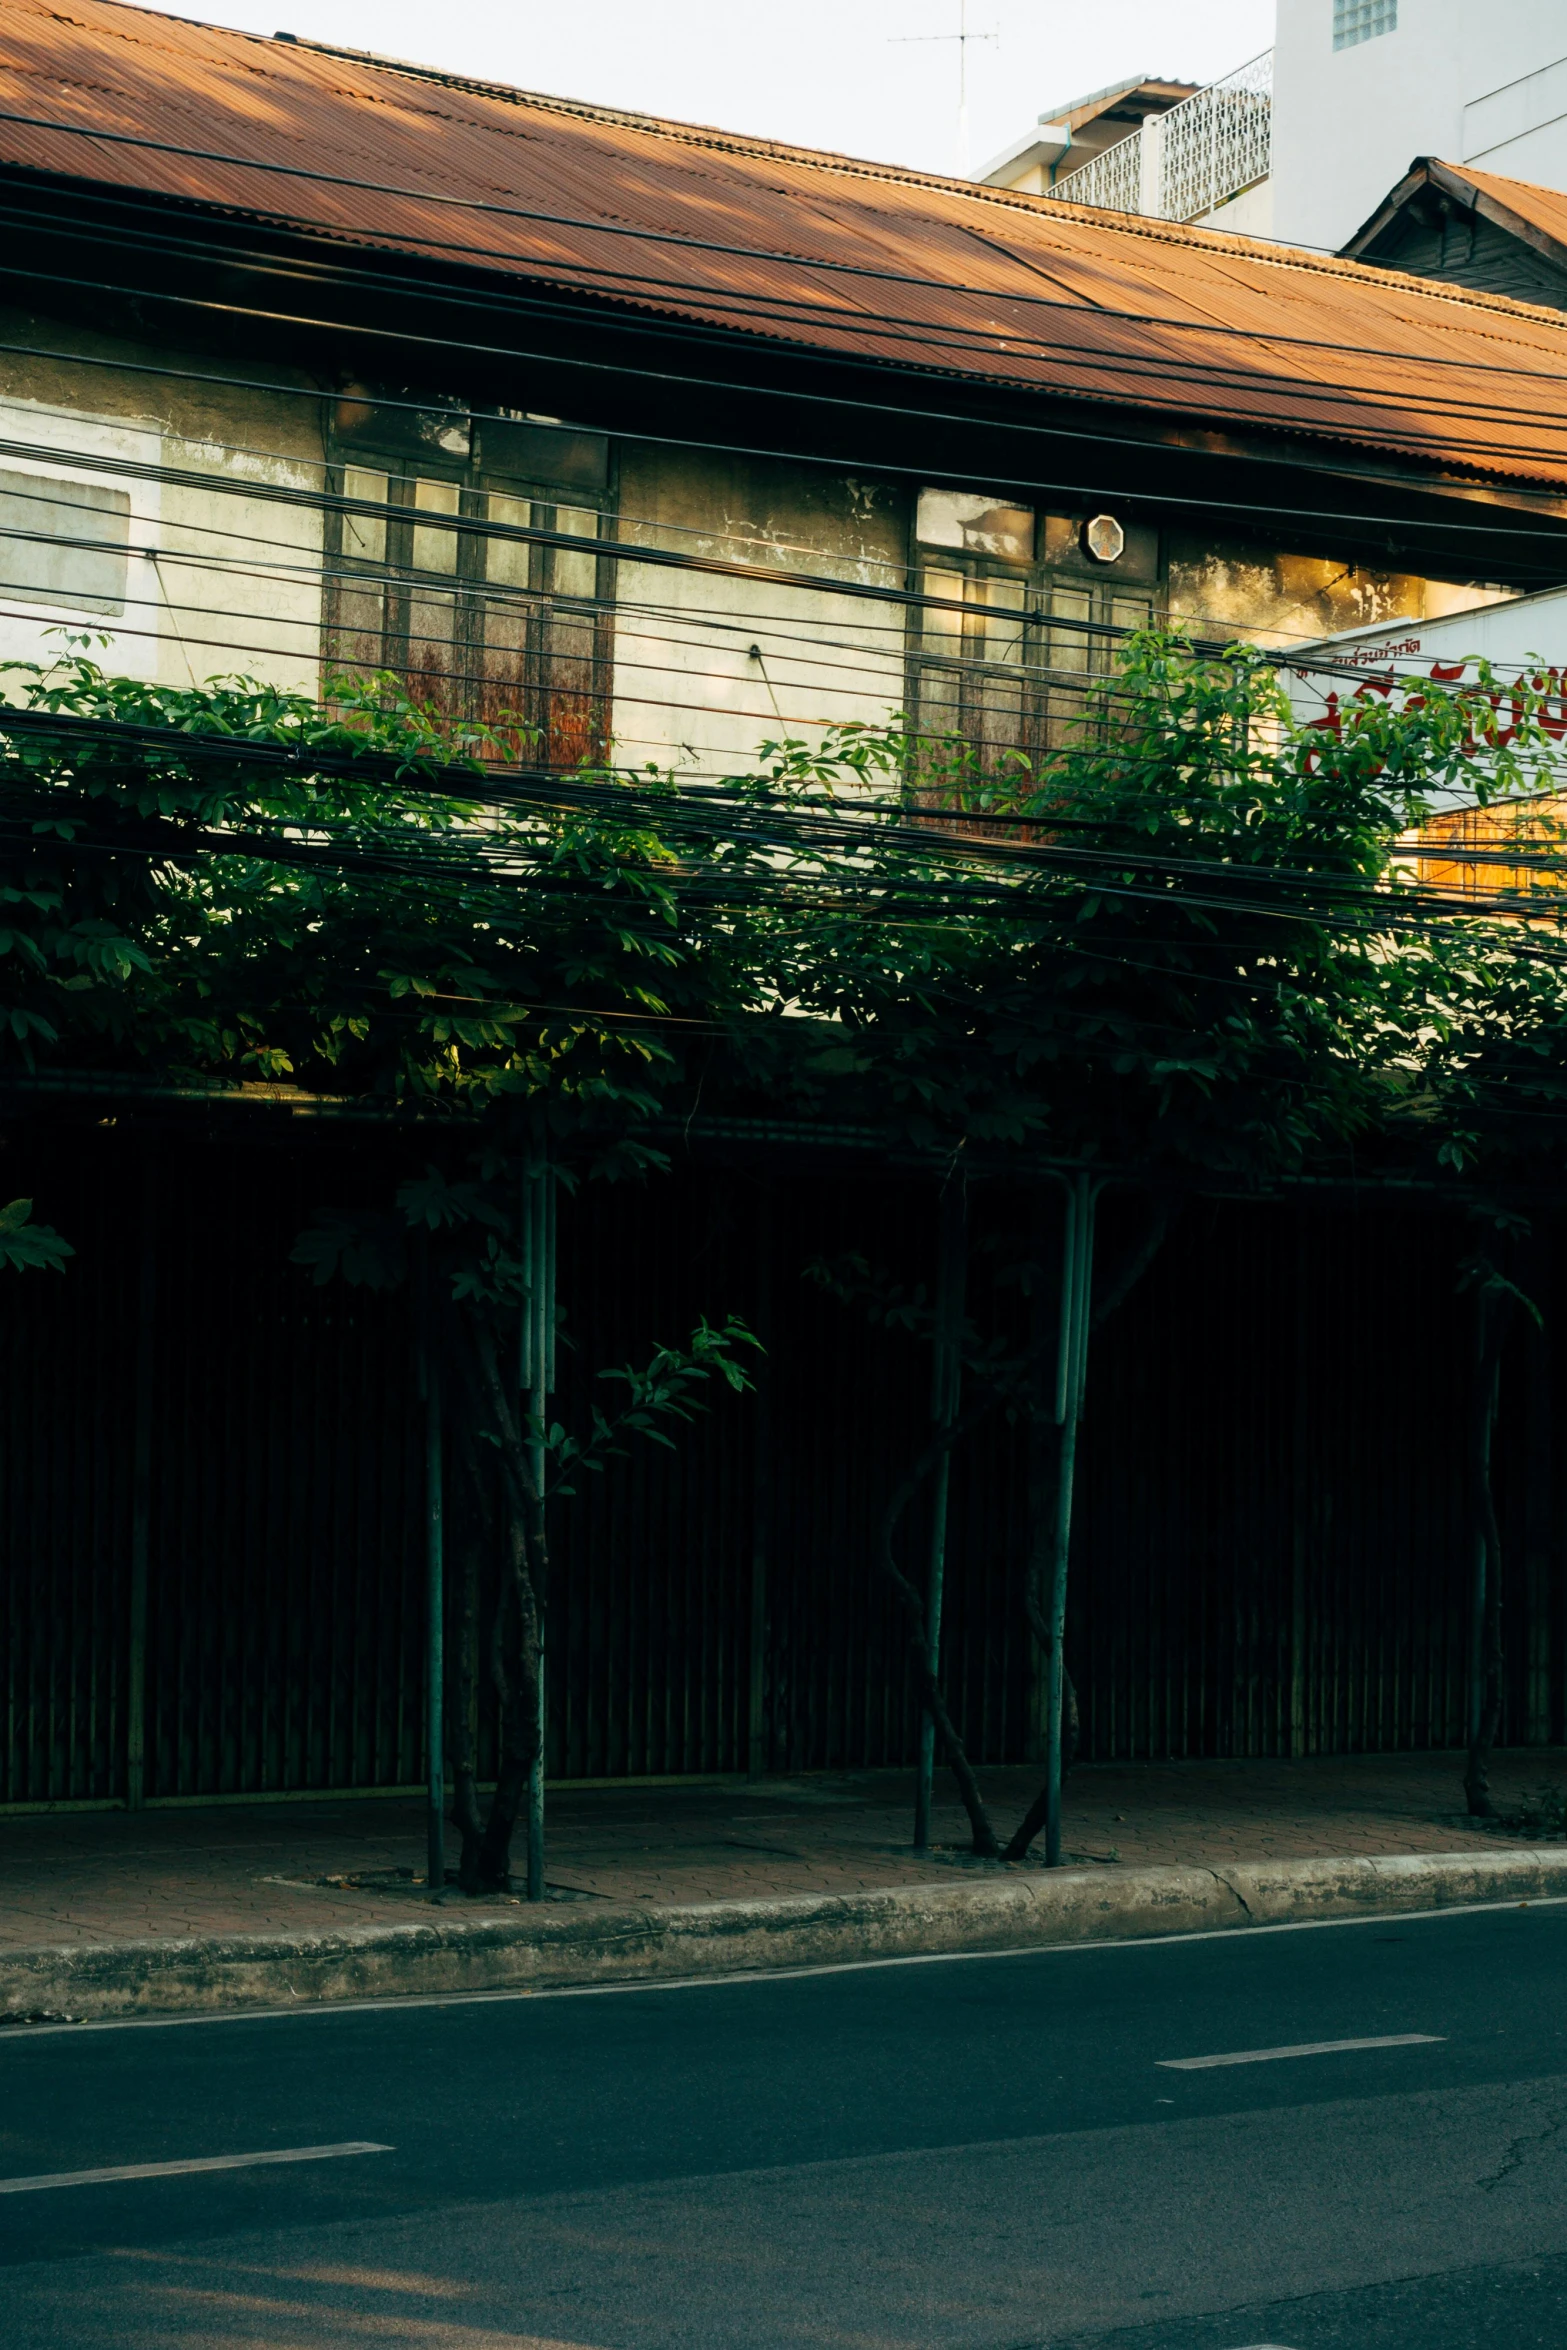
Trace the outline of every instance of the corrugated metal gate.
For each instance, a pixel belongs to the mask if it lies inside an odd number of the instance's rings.
[[[0,1174],[78,1247],[68,1274],[10,1279],[0,1304],[0,1531],[4,1552],[1,1801],[149,1800],[412,1784],[422,1772],[420,1440],[402,1301],[312,1285],[286,1254],[313,1207],[365,1197],[392,1162],[380,1133],[144,1135],[123,1126],[5,1132]],[[1093,1352],[1068,1648],[1092,1756],[1253,1755],[1452,1745],[1463,1735],[1465,1642],[1462,1412],[1468,1326],[1454,1287],[1463,1229],[1408,1199],[1341,1205],[1194,1205]],[[563,1413],[598,1369],[737,1309],[769,1342],[761,1394],[722,1401],[671,1456],[647,1446],[558,1512],[550,1630],[551,1772],[559,1778],[859,1766],[910,1761],[918,1738],[899,1615],[873,1560],[884,1494],[921,1434],[929,1374],[917,1344],[870,1328],[801,1276],[810,1258],[856,1247],[906,1278],[928,1278],[936,1231],[933,1188],[913,1182],[693,1170],[643,1188],[590,1189],[563,1213],[561,1288],[573,1340]],[[998,1423],[958,1460],[949,1551],[947,1678],[972,1747],[987,1760],[1025,1759],[1038,1743],[1033,1663],[1020,1609],[1022,1476],[1017,1435]],[[1550,1310],[1546,1338],[1514,1341],[1499,1455],[1509,1587],[1509,1739],[1563,1736],[1553,1365],[1562,1313]],[[976,1231],[1053,1215],[1051,1204],[977,1194]]]

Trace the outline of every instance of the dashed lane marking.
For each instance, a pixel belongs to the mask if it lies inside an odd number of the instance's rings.
[[[221,2171],[258,2166],[297,2163],[395,2151],[391,2146],[372,2142],[347,2142],[338,2144],[239,2153],[209,2157],[95,2168],[60,2173],[0,2178],[0,2195],[87,2185]]]
[[[1162,2069],[1196,2070],[1317,2056],[1335,2053],[1421,2044],[1436,2044],[1447,2036],[1418,2033],[1404,2033],[1239,2051],[1156,2061]],[[1255,2346],[1255,2350],[1267,2350],[1267,2346]]]

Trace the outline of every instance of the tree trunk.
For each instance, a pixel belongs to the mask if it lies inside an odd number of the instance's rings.
[[[1025,1859],[1032,1843],[1045,1826],[1049,1808],[1049,1788],[1040,1790],[1003,1852],[1003,1860],[1017,1864]],[[1064,1727],[1062,1773],[1064,1779],[1075,1758],[1080,1732],[1080,1718],[1075,1686],[1063,1666],[1063,1695]]]
[[[880,1558],[905,1610],[912,1658],[923,1707],[934,1725],[944,1758],[953,1773],[970,1822],[973,1853],[983,1858],[1019,1858],[1038,1830],[1038,1801],[1003,1854],[964,1744],[949,1714],[938,1679],[929,1666],[924,1598],[898,1565],[895,1548],[898,1525],[914,1497],[939,1462],[1001,1404],[1001,1393],[994,1389],[975,1398],[956,1420],[933,1437],[891,1498],[881,1527]],[[1059,1433],[1041,1388],[1030,1415],[1030,1551],[1024,1598],[1031,1628],[1049,1653],[1042,1575],[1054,1522]],[[1116,1311],[1157,1254],[1173,1218],[1169,1200],[1156,1195],[1144,1233],[1128,1253],[1091,1316],[1095,1331]],[[1056,1348],[1055,1319],[1037,1302],[1028,1350],[1019,1367],[1025,1380],[1038,1384]],[[1065,1722],[1063,1768],[1074,1758],[1080,1733],[1076,1691],[1063,1671]]]
[[[923,1707],[933,1723],[943,1756],[954,1775],[970,1824],[973,1850],[979,1857],[996,1858],[1001,1850],[966,1750],[946,1706],[940,1682],[930,1663],[924,1598],[898,1565],[895,1544],[898,1525],[918,1490],[939,1463],[997,1405],[998,1396],[982,1396],[932,1438],[890,1500],[881,1526],[880,1553],[883,1566],[905,1609],[910,1650]]]
[[[1048,1605],[1062,1432],[1037,1384],[1025,1422],[1025,1501],[1026,1557],[1023,1593],[1024,1614],[1035,1648],[1036,1668],[1048,1670],[1051,1650]],[[1042,1357],[1046,1342],[1043,1303],[1036,1294],[1033,1312],[1035,1353]]]
[[[943,1756],[953,1774],[970,1823],[973,1852],[980,1857],[997,1858],[1000,1849],[977,1779],[961,1738],[949,1714],[937,1674],[931,1669],[923,1604],[917,1591],[892,1560],[890,1541],[884,1547],[884,1561],[904,1601],[908,1617],[909,1648],[921,1694],[922,1705],[932,1721]]]
[[[1501,1719],[1504,1672],[1502,1625],[1501,1548],[1492,1477],[1493,1437],[1499,1403],[1503,1343],[1515,1300],[1510,1288],[1495,1278],[1481,1279],[1475,1288],[1476,1368],[1471,1397],[1469,1440],[1470,1493],[1473,1572],[1470,1736],[1464,1784],[1468,1810],[1471,1817],[1494,1818],[1496,1814],[1489,1790],[1489,1766]]]
[[[1024,1594],[1024,1610],[1039,1659],[1049,1668],[1053,1645],[1048,1612],[1048,1590],[1053,1557],[1057,1496],[1064,1431],[1040,1405],[1029,1415],[1027,1496],[1028,1560]],[[1004,1861],[1021,1862],[1048,1819],[1050,1797],[1048,1782],[1037,1794],[1025,1816],[1003,1850]],[[1075,1687],[1062,1661],[1062,1740],[1061,1775],[1064,1781],[1075,1758],[1080,1732],[1080,1719]]]
[[[543,1588],[547,1565],[543,1497],[538,1488],[530,1448],[525,1444],[500,1374],[496,1331],[487,1320],[459,1316],[461,1365],[479,1420],[494,1436],[501,1468],[501,1518],[505,1548],[491,1642],[491,1677],[500,1710],[500,1749],[497,1784],[477,1857],[479,1890],[510,1889],[510,1845],[531,1772],[541,1753],[543,1724],[542,1689]]]
[[[511,1890],[510,1846],[539,1747],[542,1723],[539,1699],[539,1619],[528,1563],[525,1531],[518,1513],[508,1511],[509,1558],[496,1649],[497,1694],[500,1699],[500,1751],[497,1783],[478,1856],[478,1873],[482,1890]]]
[[[1047,1601],[1065,1430],[1057,1424],[1037,1383],[1028,1420],[1027,1523],[1028,1551],[1024,1587],[1024,1610],[1039,1656],[1049,1670],[1053,1644]],[[1164,1243],[1177,1210],[1165,1195],[1154,1194],[1146,1227],[1128,1251],[1092,1309],[1089,1324],[1090,1335],[1096,1334],[1117,1311],[1143,1277]],[[1008,1862],[1020,1862],[1045,1824],[1049,1809],[1049,1784],[1038,1794],[1001,1855]],[[1062,1664],[1062,1775],[1064,1779],[1075,1759],[1080,1737],[1080,1716],[1075,1687]],[[1031,1354],[1036,1367],[1047,1361],[1054,1320],[1040,1291],[1035,1292]],[[1053,1310],[1065,1311],[1064,1300]]]

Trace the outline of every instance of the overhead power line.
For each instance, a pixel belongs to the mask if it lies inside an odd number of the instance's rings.
[[[1112,447],[1146,456],[1170,455],[1172,444],[1131,436],[931,409],[708,377],[453,338],[412,335],[406,330],[269,311],[253,304],[219,303],[184,294],[159,292],[157,300],[272,325],[305,326],[409,346],[426,354],[519,360],[695,391],[755,394],[803,406],[930,424],[952,424],[1038,439],[1086,442],[1096,449]],[[1006,486],[1036,497],[1061,497],[1077,508],[1090,499],[1118,500],[1136,509],[1229,516],[1316,529],[1325,521],[1405,536],[1484,539],[1491,546],[1537,541],[1567,551],[1567,505],[1553,528],[1531,528],[1508,517],[1500,534],[1495,517],[1476,523],[1326,507],[1297,508],[1256,500],[1233,500],[1081,479],[1069,482],[1006,474]],[[612,437],[636,445],[788,462],[841,473],[847,468],[898,479],[969,486],[975,476],[940,464],[912,465],[867,452],[833,452],[623,429],[616,424]],[[0,343],[0,352],[170,379],[321,401],[341,396],[334,390],[59,350],[26,344]],[[124,290],[114,282],[6,266],[11,274],[109,295]],[[1281,460],[1245,450],[1225,453],[1226,465],[1277,467]],[[441,404],[436,397],[415,401],[373,393],[377,405],[426,411]],[[1372,474],[1365,477],[1388,486],[1418,487],[1429,496],[1432,485]],[[1539,490],[1522,481],[1509,487],[1509,495],[1540,496]],[[1560,580],[1563,564],[1538,566],[1541,579]],[[1452,495],[1453,484],[1439,484],[1439,490]]]
[[[1377,434],[1373,419],[1384,410],[1396,416],[1409,413],[1408,396],[1395,390],[1361,387],[1337,393],[1285,372],[1273,375],[1250,367],[1237,377],[1233,395],[1272,392],[1302,403],[1358,401],[1366,403],[1353,421],[1337,425],[1280,414],[1276,406],[1254,414],[1255,401],[1237,400],[1233,415],[1260,429],[1352,446],[1398,448],[1433,466],[1451,465],[1507,478],[1502,452],[1492,442],[1451,438],[1421,450],[1409,432]],[[1079,359],[1050,345],[1052,384],[988,369],[979,374],[953,366],[921,367],[877,357],[873,351],[838,350],[796,339],[789,346],[806,359],[824,365],[861,364],[948,383],[956,377],[1042,397],[1052,394],[1070,400],[1168,409],[1171,400],[1160,388],[1162,378],[1184,373],[1225,412],[1224,387],[1212,364],[1171,358],[1141,396],[1136,386],[1098,394],[1058,383],[1062,364],[1092,366],[1101,372],[1144,365],[1137,353]],[[429,280],[347,268],[339,262],[329,269],[316,262],[312,274],[343,285],[364,284],[383,297],[395,291],[446,307],[536,318],[580,318],[581,313],[556,297],[562,290],[555,278],[544,280],[557,288],[549,298],[508,289],[502,293],[431,284]],[[705,324],[648,295],[634,303],[628,295],[627,307],[603,311],[623,333],[668,333],[663,316],[677,320],[686,340],[733,349],[735,330],[722,319]],[[198,240],[150,232],[142,225],[133,236],[99,226],[100,242],[129,244],[138,252],[157,250],[185,261],[210,259],[209,249]],[[297,262],[286,265],[274,254],[237,254],[230,248],[224,256],[231,265],[239,258],[257,275],[297,280],[303,272]],[[59,271],[33,271],[17,262],[8,265],[9,276],[121,293],[117,282],[75,277]],[[782,315],[762,301],[717,295],[703,298],[709,310],[731,309],[737,317],[779,321]],[[1546,448],[1519,447],[1505,452],[1516,468],[1534,460],[1561,469],[1562,449],[1555,440]],[[225,313],[244,310],[244,305],[214,302],[159,287],[152,298]],[[909,346],[927,352],[940,345],[945,329],[936,323],[918,322],[908,333]],[[1485,409],[1465,410],[1438,397],[1423,401],[1420,412],[1468,421],[1472,413],[1484,417]],[[48,215],[35,206],[16,216],[32,228],[41,221],[80,232],[75,215]],[[378,325],[336,321],[333,330],[377,338],[385,331]],[[460,347],[449,338],[414,337],[394,329],[391,340],[421,341],[441,350]],[[307,314],[254,312],[289,324],[322,326]],[[1005,420],[989,420],[997,430],[1047,430],[1039,426],[1020,427]],[[1537,424],[1539,411],[1498,412],[1504,422],[1509,414]],[[1493,371],[1490,363],[1476,362],[1469,371],[1482,377]],[[561,365],[602,364],[561,358]],[[371,249],[393,253],[397,247],[376,245]],[[1406,365],[1421,364],[1407,355],[1398,355]],[[820,397],[785,392],[777,396]],[[469,343],[476,352],[490,347]]]
[[[188,365],[175,367],[148,361],[0,340],[2,354],[226,388],[261,391],[283,398],[304,399],[315,403],[342,396],[340,389],[237,374],[212,374]],[[864,469],[930,480],[933,471],[872,460],[766,446],[650,432],[616,423],[612,437],[631,445],[701,450],[719,454],[774,458],[813,466],[854,464]],[[1167,444],[1097,431],[1078,432],[1060,424],[1034,425],[1019,421],[985,418],[985,428],[1027,433],[1065,441],[1084,441],[1097,448],[1105,446],[1155,453]],[[443,405],[442,397],[432,394],[417,398],[378,389],[370,395],[379,409],[424,414]],[[1029,488],[1038,494],[1069,494],[1081,498],[1120,495],[1124,492],[1088,481],[1074,484],[1017,482],[1009,486]],[[1239,468],[1265,466],[1276,471],[1279,458],[1243,449],[1226,450],[1225,463]],[[1380,474],[1356,462],[1356,480],[1391,487],[1409,487],[1408,474]],[[1508,495],[1526,499],[1548,498],[1560,504],[1559,493],[1545,491],[1526,482],[1509,480]],[[1143,504],[1214,505],[1215,501],[1172,498],[1158,492],[1139,491],[1135,495]],[[902,410],[875,403],[877,411],[939,421],[976,421],[927,410]],[[1298,510],[1257,505],[1227,507],[1219,503],[1218,510],[1288,515]],[[608,373],[649,373],[604,363],[562,360],[561,364],[580,365]],[[648,379],[696,386],[711,380],[654,373]],[[1393,527],[1398,518],[1370,514],[1354,517],[1373,525]],[[489,412],[466,404],[460,410],[482,424]],[[713,388],[735,391],[758,387],[720,383]],[[517,352],[512,356],[545,361],[545,354]],[[109,290],[102,282],[61,279],[61,283],[90,282],[96,290]],[[867,408],[874,404],[839,400],[830,404]],[[238,307],[237,314],[260,317],[272,315]],[[785,393],[778,395],[808,401],[817,395]],[[936,478],[955,478],[936,467]],[[456,349],[481,347],[453,344]],[[1298,451],[1291,462],[1301,463]],[[1327,519],[1350,519],[1330,514]]]
[[[973,618],[983,609],[922,587],[911,588],[747,560],[658,547],[636,538],[584,538],[579,532],[463,514],[436,515],[332,491],[132,458],[93,449],[0,437],[0,456],[46,466],[66,460],[108,477],[148,481],[251,501],[384,523],[411,520],[461,543],[541,545],[643,567],[727,578],[753,586],[760,582],[788,595],[815,594],[892,608]],[[1066,637],[1116,642],[1135,632],[1131,625],[1053,610],[1015,615]],[[512,595],[519,601],[542,592],[453,578],[451,590],[480,591],[499,603]],[[1290,666],[1336,674],[1343,668],[1330,654],[1289,653]],[[214,558],[160,546],[159,555],[168,562],[213,568]],[[251,542],[268,548],[267,568],[281,571],[298,551],[259,539]],[[0,530],[0,541],[36,538],[42,543],[65,544],[52,532],[31,534],[11,524]],[[313,575],[341,583],[367,574],[341,567],[333,572],[324,559]],[[112,553],[125,552],[118,542],[72,538],[70,545]],[[210,524],[180,521],[180,535],[219,535]],[[48,488],[12,490],[11,497],[48,502]],[[923,550],[926,568],[942,569],[943,551]],[[738,624],[752,627],[767,616],[747,611]],[[1206,649],[1220,650],[1234,635],[1213,638]],[[967,658],[942,651],[943,664]],[[1015,616],[998,608],[993,617],[1003,622]],[[574,603],[596,607],[599,599],[575,598]],[[996,664],[1014,672],[1027,664]],[[622,601],[602,606],[624,611]]]
[[[1021,287],[984,286],[819,255],[698,237],[673,229],[650,229],[606,218],[553,212],[432,189],[405,187],[299,165],[270,161],[13,112],[0,112],[0,120],[108,145],[124,146],[184,159],[213,162],[262,175],[350,189],[426,205],[573,229],[596,235],[893,284],[991,302],[1011,302],[1084,320],[1083,303]],[[1181,319],[1130,310],[1089,313],[1091,318],[1170,331],[1359,357],[1372,357],[1473,373],[1476,363],[1435,353],[1415,355],[1383,345],[1349,344],[1334,338],[1301,336],[1282,330],[1239,327],[1201,318]],[[1539,368],[1483,362],[1483,373],[1553,381],[1551,361],[1543,354]],[[519,265],[529,258],[488,248],[452,247],[445,250],[478,252]],[[840,311],[833,315],[846,326],[879,324],[884,313],[866,314],[864,320]],[[330,233],[341,224],[289,220],[289,225]],[[1432,300],[1459,303],[1462,297],[1446,288],[1433,292]],[[400,244],[389,232],[369,227],[362,233]],[[705,299],[710,288],[687,287],[694,299]],[[145,197],[162,191],[126,190]],[[1059,356],[1059,344],[1041,345]]]
[[[1422,889],[1388,890],[1363,875],[1188,855],[1170,856],[1129,837],[1099,848],[1053,840],[997,841],[972,830],[954,834],[930,816],[890,818],[873,807],[847,815],[754,791],[650,792],[634,783],[522,768],[475,772],[421,760],[419,772],[389,753],[348,754],[41,711],[0,711],[0,733],[157,753],[177,764],[237,766],[280,776],[386,779],[466,804],[488,803],[555,815],[590,814],[623,826],[750,844],[765,856],[748,890],[823,906],[821,874],[780,872],[765,862],[774,851],[833,853],[832,877],[839,900],[887,898],[882,918],[915,921],[961,902],[1026,922],[1045,911],[1020,886],[1029,874],[1059,878],[1113,899],[1293,921],[1348,923],[1371,937],[1440,917],[1477,921],[1475,900]],[[300,864],[345,862],[388,870],[449,870],[499,883],[518,877],[528,848],[513,837],[492,847],[470,833],[450,834],[332,841],[330,818],[302,837],[295,817],[270,834],[165,826],[144,853],[166,859],[199,850]],[[1007,887],[921,878],[864,866],[864,853],[873,844],[910,860],[1011,874]],[[1486,899],[1486,919],[1539,923],[1540,898],[1526,893]],[[1514,950],[1540,960],[1567,961],[1567,949],[1525,934]],[[1060,829],[1092,830],[1095,820],[1070,817]],[[1108,816],[1096,828],[1114,832],[1118,821]],[[116,848],[93,839],[94,852]]]

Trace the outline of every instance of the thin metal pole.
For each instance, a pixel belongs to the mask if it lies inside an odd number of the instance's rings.
[[[140,1253],[134,1364],[130,1568],[128,1600],[126,1710],[126,1806],[135,1811],[146,1801],[147,1649],[155,1363],[155,1325],[157,1298],[157,1220],[159,1194],[155,1142],[147,1141],[140,1191]]]
[[[932,1359],[931,1419],[936,1434],[949,1430],[957,1418],[961,1399],[961,1338],[965,1300],[966,1260],[966,1189],[960,1177],[952,1176],[941,1192]],[[933,1676],[939,1672],[946,1544],[949,1510],[951,1449],[944,1450],[934,1471],[925,1617],[926,1667]],[[915,1801],[913,1848],[922,1852],[929,1849],[935,1758],[935,1726],[928,1710],[922,1707],[921,1738]]]
[[[1046,1789],[1045,1860],[1047,1868],[1061,1865],[1061,1802],[1064,1707],[1063,1651],[1077,1438],[1086,1376],[1097,1186],[1086,1173],[1074,1176],[1068,1186],[1064,1234],[1056,1416],[1061,1432],[1048,1618],[1049,1636],[1046,1736]]]
[[[443,1401],[439,1367],[432,1342],[427,1337],[424,1362],[426,1455],[425,1464],[427,1606],[427,1681],[426,1694],[428,1778],[427,1838],[427,1884],[432,1899],[445,1890],[444,1809],[444,1558]]]
[[[524,1161],[521,1210],[523,1252],[527,1290],[523,1312],[520,1382],[536,1432],[531,1444],[533,1474],[542,1509],[547,1455],[544,1438],[549,1396],[555,1385],[555,1317],[556,1231],[555,1188],[543,1142],[537,1136]],[[527,1795],[527,1898],[542,1901],[545,1897],[545,1594],[541,1582],[536,1592],[540,1621],[539,1660],[539,1750],[530,1768]]]
[[[1485,1707],[1488,1561],[1485,1534],[1477,1531],[1474,1543],[1471,1590],[1467,1743],[1473,1750],[1480,1737]],[[1483,1286],[1474,1292],[1476,1384],[1484,1374],[1487,1295]],[[1490,1442],[1488,1428],[1481,1433],[1477,1456],[1471,1472],[1473,1482],[1478,1484],[1488,1468]]]
[[[1283,1748],[1292,1759],[1301,1759],[1307,1750],[1307,1589],[1310,1558],[1311,1511],[1310,1434],[1309,1270],[1306,1231],[1297,1215],[1294,1245],[1294,1297],[1293,1398],[1291,1451],[1291,1503],[1292,1527],[1288,1690],[1288,1718]]]
[[[1487,1588],[1484,1546],[1477,1543],[1471,1593],[1470,1662],[1466,1743],[1472,1748],[1479,1739],[1484,1707],[1484,1635]]]
[[[927,1668],[932,1675],[939,1673],[946,1530],[950,1481],[950,1453],[943,1453],[933,1475],[931,1542],[927,1579],[925,1623],[925,1651]],[[913,1847],[917,1853],[929,1850],[935,1762],[935,1725],[928,1708],[922,1707],[920,1748],[915,1798]]]
[[[1063,1254],[1060,1290],[1058,1352],[1054,1417],[1058,1425],[1064,1424],[1067,1414],[1075,1340],[1075,1310],[1078,1216],[1078,1195],[1076,1178],[1067,1182],[1064,1205]]]
[[[749,1663],[747,1713],[747,1775],[754,1780],[765,1773],[770,1758],[767,1715],[768,1585],[772,1487],[772,1404],[770,1371],[765,1355],[755,1376],[751,1577],[749,1608]],[[773,1203],[771,1187],[764,1184],[758,1193],[756,1232],[756,1333],[765,1346],[770,1343],[772,1327],[772,1275]]]
[[[1525,1741],[1533,1746],[1552,1742],[1552,1620],[1555,1579],[1552,1571],[1553,1493],[1556,1480],[1552,1401],[1552,1351],[1547,1332],[1531,1322],[1524,1335],[1529,1352],[1524,1414],[1525,1453],[1524,1472],[1525,1569],[1527,1600],[1527,1687]],[[1531,1289],[1535,1296],[1549,1295],[1553,1242],[1548,1234],[1536,1234]]]

